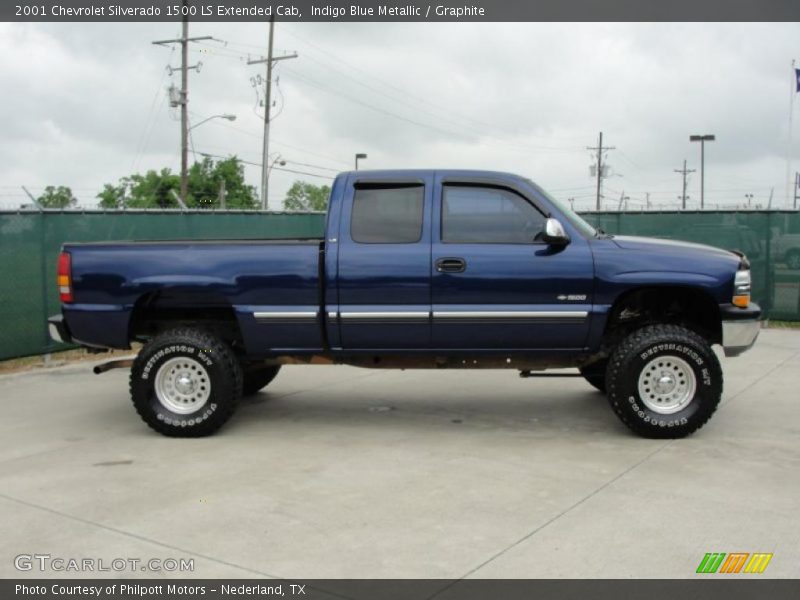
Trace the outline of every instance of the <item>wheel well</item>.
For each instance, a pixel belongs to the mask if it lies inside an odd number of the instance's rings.
[[[621,295],[612,305],[604,334],[605,340],[616,340],[633,330],[649,324],[662,323],[676,324],[684,326],[704,337],[710,344],[721,343],[722,338],[720,309],[716,301],[706,292],[698,288],[669,286],[653,286],[629,291]]]
[[[144,342],[164,331],[178,327],[198,327],[212,333],[229,344],[237,351],[243,348],[241,331],[232,305],[224,296],[214,293],[169,289],[146,293],[138,299],[133,308],[129,331],[129,339]]]

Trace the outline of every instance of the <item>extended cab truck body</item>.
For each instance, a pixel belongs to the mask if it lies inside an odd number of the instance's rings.
[[[681,437],[701,427],[715,410],[722,392],[722,371],[711,346],[719,343],[730,356],[750,348],[758,335],[760,309],[750,301],[750,266],[744,254],[673,241],[607,235],[594,229],[528,179],[505,173],[441,170],[343,172],[332,185],[324,238],[298,240],[192,241],[65,244],[58,264],[63,313],[49,319],[52,336],[96,348],[129,348],[132,340],[146,343],[131,368],[131,393],[135,407],[147,424],[166,435],[193,436],[211,434],[230,417],[240,396],[260,390],[288,363],[343,363],[366,367],[431,368],[511,368],[526,373],[557,367],[576,367],[591,384],[607,394],[615,412],[633,431],[648,437]]]

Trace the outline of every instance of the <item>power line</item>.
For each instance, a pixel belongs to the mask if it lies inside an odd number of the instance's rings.
[[[274,166],[273,169],[285,172],[310,176],[325,179],[333,181],[335,177],[302,171],[298,170],[288,169],[280,167]]]
[[[474,132],[486,136],[494,136],[498,134],[506,136],[510,133],[494,125],[487,124],[477,120],[454,113],[451,108],[439,108],[436,104],[425,102],[428,106],[433,106],[437,112],[409,106],[409,100],[413,100],[413,96],[391,85],[392,89],[398,90],[398,94],[390,93],[373,86],[337,68],[326,65],[324,61],[308,56],[308,60],[321,66],[327,71],[333,70],[352,81],[356,84],[401,106],[414,112],[432,117],[437,121],[450,124],[458,128],[471,127]]]
[[[743,186],[739,188],[722,188],[706,190],[706,194],[738,194],[744,190],[745,188],[749,190],[767,192],[771,189],[771,186],[765,186],[761,187],[753,186]],[[663,190],[659,191],[654,191],[648,192],[654,195],[673,195],[674,191]],[[629,193],[638,194],[649,193],[640,190],[634,190]],[[687,195],[687,199],[691,197]]]
[[[305,175],[334,181],[335,177],[310,172],[284,168],[276,166],[272,166],[271,169],[297,174]],[[263,163],[244,160],[237,157],[236,160],[242,163],[260,167],[263,167]],[[203,156],[214,158],[225,159],[231,158],[229,155],[228,157],[204,152],[198,152]]]
[[[323,154],[281,141],[271,137],[271,143],[277,145],[293,149],[308,155],[327,160],[331,162],[338,163],[349,167],[350,163],[339,159],[329,155]],[[216,120],[209,123],[211,125],[221,126],[251,137],[260,137],[260,135],[248,130],[234,126],[220,120]],[[191,111],[190,114],[197,115]],[[337,172],[342,169],[336,169]]]
[[[312,78],[298,73],[292,69],[288,71],[300,81],[327,93],[341,97],[360,106],[404,122],[451,137],[465,138],[465,130],[455,131],[446,129],[392,112],[359,99],[327,86]],[[552,152],[556,151],[577,152],[581,150],[561,147],[537,147],[506,142],[494,139],[484,139],[480,142],[489,145],[495,145],[535,152]],[[480,138],[480,132],[470,131],[467,128],[466,132]]]
[[[167,76],[168,69],[164,69],[162,76],[155,93],[138,143],[133,161],[131,165],[131,170],[134,171],[138,168],[140,158],[147,146],[156,122],[155,114],[157,114],[156,105],[158,100],[162,93],[162,87]],[[171,60],[174,53],[174,45],[170,53],[168,64]],[[159,111],[166,98],[166,93],[158,107]]]
[[[338,87],[331,88],[325,84],[304,73],[291,69],[290,72],[302,82],[360,105],[365,106],[383,114],[433,130],[449,136],[463,136],[464,128],[473,135],[486,138],[498,134],[486,131],[486,127],[507,136],[507,132],[495,126],[464,117],[459,121],[452,118],[454,114],[452,108],[439,107],[431,102],[425,102],[445,113],[446,116],[411,106],[408,102],[415,97],[401,89],[386,83],[370,74],[339,59],[333,58],[391,88],[402,94],[401,98],[395,95],[376,88],[349,74],[311,56],[306,56],[310,61],[323,67],[326,73],[334,71],[349,79],[373,93],[378,94],[416,113],[428,115],[437,121],[454,125],[459,131],[447,130],[386,109],[342,93],[338,91]],[[555,151],[578,152],[578,148],[566,147],[536,147],[505,142],[500,142],[509,146],[526,150],[545,151],[551,152]],[[215,39],[213,41],[237,46],[259,48],[258,46]],[[327,57],[332,56],[329,52],[320,50]],[[464,121],[470,121],[472,125],[464,125]],[[479,124],[484,130],[475,127],[475,123]]]
[[[321,65],[327,70],[333,70],[354,81],[359,85],[393,100],[407,105],[410,100],[433,107],[449,117],[459,114],[453,111],[453,107],[444,107],[414,95],[407,91],[387,82],[364,70],[351,64],[318,45],[311,42],[288,29],[280,27],[287,33],[314,49],[325,58],[321,60],[308,57],[311,61]],[[400,99],[386,92],[377,89],[356,78],[340,69],[331,66],[330,59],[336,61],[394,91],[400,95]],[[495,126],[462,116],[462,118],[492,129],[502,131]],[[256,46],[242,43],[230,42],[234,46],[258,48]],[[435,115],[437,119],[442,119],[442,115]],[[503,130],[503,134],[508,133]]]
[[[287,163],[332,172],[338,174],[344,169],[338,168],[333,168],[326,166],[310,163],[297,161],[284,158],[283,161]],[[230,150],[226,147],[207,144],[203,144],[207,148],[217,148],[223,150]],[[230,153],[229,156],[234,155],[238,157],[242,154],[235,151],[235,153]],[[251,164],[261,166],[263,163],[248,162],[248,164]],[[206,152],[205,155],[212,156]],[[255,154],[253,153],[245,153],[248,154]]]
[[[625,160],[632,166],[636,169],[642,171],[642,167],[635,162],[626,155],[623,151],[618,149],[619,155]]]
[[[579,191],[593,189],[595,188],[591,185],[584,185],[580,186],[571,187],[563,188],[547,188],[547,191],[551,193],[562,192],[566,192]]]
[[[284,31],[307,45],[315,49],[326,59],[334,60],[355,71],[398,93],[402,102],[407,104],[409,100],[421,105],[429,106],[449,117],[455,117],[505,135],[517,132],[510,132],[493,124],[470,117],[456,111],[452,105],[443,105],[432,101],[427,97],[420,96],[399,87],[347,61],[285,27],[281,26]],[[575,136],[567,138],[563,136],[559,138],[565,141],[576,141],[582,138]],[[361,81],[350,75],[344,74],[341,70],[337,71],[356,81]],[[531,136],[543,139],[551,139],[550,136]]]
[[[294,161],[293,160],[285,159],[285,162],[302,166],[320,169],[337,173],[341,172],[341,169],[333,169],[331,168],[313,164]]]

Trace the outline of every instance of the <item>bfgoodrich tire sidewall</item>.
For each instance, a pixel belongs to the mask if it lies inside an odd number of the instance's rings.
[[[646,336],[621,356],[615,358],[615,362],[609,364],[607,382],[610,386],[610,398],[620,416],[631,428],[644,435],[655,437],[681,437],[701,427],[710,417],[718,405],[722,390],[722,373],[715,355],[708,345],[694,342],[689,338],[678,340],[664,340],[650,339]],[[678,357],[686,362],[694,374],[696,385],[694,396],[683,409],[671,414],[663,414],[646,407],[639,394],[638,383],[641,374],[646,365],[655,359],[669,356]]]
[[[205,435],[214,431],[228,419],[235,406],[240,390],[236,390],[237,380],[231,369],[230,361],[222,348],[216,347],[213,339],[204,340],[193,335],[183,336],[177,333],[162,340],[155,340],[146,346],[136,359],[131,372],[131,394],[134,405],[141,416],[152,427],[163,434],[181,436]],[[159,400],[155,390],[156,378],[160,368],[169,360],[183,357],[191,359],[202,365],[208,375],[210,390],[208,400],[196,411],[186,414],[180,414],[172,411]]]

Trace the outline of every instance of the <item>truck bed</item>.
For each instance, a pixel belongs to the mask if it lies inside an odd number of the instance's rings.
[[[66,244],[63,249],[71,255],[73,277],[74,303],[64,306],[64,317],[75,340],[87,340],[112,347],[127,347],[131,313],[137,305],[155,300],[176,310],[185,309],[232,307],[247,339],[248,351],[259,352],[257,339],[281,346],[285,337],[287,348],[307,343],[309,347],[322,347],[321,332],[316,316],[319,310],[321,239],[276,240],[155,241],[73,244]]]

